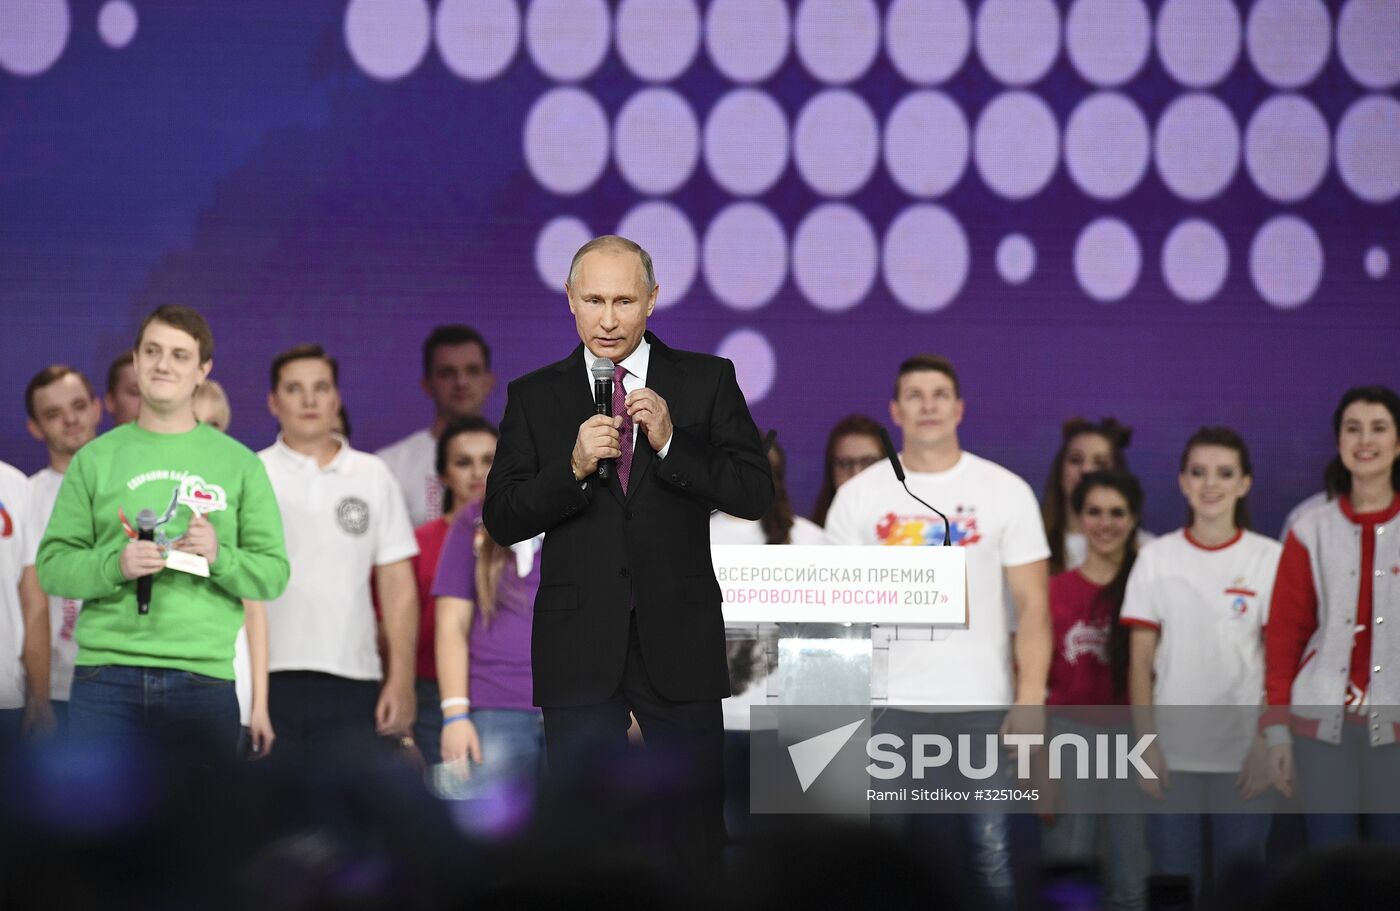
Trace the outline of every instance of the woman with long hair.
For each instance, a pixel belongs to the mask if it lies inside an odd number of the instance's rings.
[[[1086,540],[1086,555],[1080,567],[1055,574],[1048,583],[1054,647],[1048,680],[1047,705],[1107,706],[1125,704],[1127,692],[1128,644],[1127,628],[1118,622],[1128,580],[1137,556],[1136,534],[1142,518],[1143,492],[1137,478],[1125,472],[1109,470],[1084,473],[1071,493],[1070,507]],[[1107,875],[1107,906],[1114,909],[1145,908],[1148,859],[1141,814],[1061,814],[1043,831],[1042,844],[1044,857],[1055,862],[1098,862]],[[1098,858],[1099,829],[1105,829],[1106,856]]]
[[[1247,498],[1254,476],[1248,448],[1238,433],[1226,427],[1202,427],[1188,439],[1180,461],[1179,486],[1188,504],[1186,526],[1143,546],[1128,580],[1120,622],[1130,625],[1129,692],[1141,733],[1150,730],[1160,735],[1144,754],[1158,778],[1138,781],[1143,790],[1175,812],[1149,815],[1146,829],[1155,873],[1190,877],[1198,891],[1205,877],[1201,807],[1210,807],[1214,866],[1217,876],[1237,862],[1262,864],[1271,818],[1265,814],[1268,786],[1265,743],[1255,730],[1264,681],[1262,630],[1281,548],[1277,542],[1251,531]]]
[[[449,423],[437,437],[435,470],[443,488],[442,516],[421,525],[415,531],[419,552],[412,562],[420,604],[415,686],[418,708],[413,730],[415,742],[425,762],[431,765],[441,762],[440,745],[442,722],[435,653],[436,609],[433,586],[445,541],[457,516],[471,504],[480,504],[495,450],[497,431],[489,421],[479,417],[464,417]]]
[[[534,600],[540,584],[540,536],[506,548],[492,539],[481,523],[479,502],[459,511],[444,544],[432,590],[436,604],[436,664],[442,714],[442,761],[470,780],[468,794],[478,795],[510,778],[534,783],[542,768],[544,744],[541,711],[533,705],[530,647]]]
[[[818,526],[825,526],[826,517],[837,489],[854,476],[885,457],[881,440],[881,425],[865,415],[851,414],[839,421],[829,432],[824,459],[823,479],[812,514],[812,521]]]
[[[1042,506],[1042,515],[1050,548],[1049,573],[1054,575],[1077,566],[1085,559],[1086,545],[1077,514],[1070,507],[1070,498],[1080,479],[1086,472],[1111,470],[1127,471],[1124,452],[1131,440],[1132,430],[1111,417],[1095,422],[1076,416],[1063,423],[1061,430],[1061,444],[1054,458],[1045,483]],[[1140,531],[1139,545],[1152,537]]]
[[[818,525],[794,513],[785,478],[786,453],[774,436],[768,452],[768,458],[773,474],[774,499],[771,508],[758,520],[747,520],[716,512],[711,516],[710,537],[712,544],[825,544],[824,533]]]
[[[1327,468],[1327,489],[1337,491],[1336,499],[1303,515],[1288,533],[1274,586],[1267,636],[1267,683],[1269,708],[1264,727],[1270,746],[1269,765],[1274,784],[1287,795],[1300,789],[1310,843],[1317,846],[1355,840],[1360,829],[1354,810],[1375,809],[1378,798],[1395,805],[1389,796],[1400,777],[1400,747],[1396,747],[1400,699],[1400,641],[1391,632],[1396,621],[1391,612],[1400,602],[1400,396],[1383,385],[1347,389],[1334,412],[1332,424],[1339,451]],[[1372,839],[1400,842],[1400,816],[1374,814],[1367,823]]]

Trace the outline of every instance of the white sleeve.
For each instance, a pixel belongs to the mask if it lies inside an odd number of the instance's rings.
[[[386,466],[380,463],[380,478],[381,490],[380,497],[385,515],[383,523],[378,523],[374,563],[379,566],[397,562],[418,555],[419,549],[400,484]]]
[[[15,506],[15,521],[21,524],[21,544],[22,566],[27,567],[36,565],[37,551],[45,530],[46,521],[42,517],[32,490],[32,484],[26,483],[18,487],[22,501]]]
[[[1150,549],[1140,553],[1128,578],[1124,600],[1120,613],[1120,621],[1132,621],[1138,624],[1160,628],[1163,620],[1157,597],[1154,561]]]
[[[1009,492],[1008,509],[1010,519],[1002,536],[1001,549],[1001,561],[1003,566],[1018,566],[1048,559],[1050,554],[1039,505],[1031,488],[1023,479],[1015,478],[1015,483]]]
[[[859,545],[867,543],[862,536],[859,526],[860,503],[858,497],[850,481],[837,491],[828,512],[824,532],[827,543],[834,545]]]

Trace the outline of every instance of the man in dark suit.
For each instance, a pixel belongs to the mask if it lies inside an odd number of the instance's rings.
[[[547,751],[552,773],[567,774],[593,757],[618,755],[625,746],[630,714],[635,715],[647,746],[674,762],[690,792],[676,823],[683,850],[693,858],[715,860],[723,843],[722,721],[720,700],[729,695],[720,590],[712,567],[708,528],[712,509],[755,520],[769,508],[773,495],[770,465],[728,359],[671,349],[645,329],[659,295],[650,256],[625,237],[603,236],[584,245],[574,257],[565,289],[582,344],[562,360],[511,382],[483,508],[484,525],[494,539],[505,546],[546,532],[534,615],[532,647],[534,702],[543,708]],[[590,369],[598,358],[614,369],[614,417],[595,414]],[[601,461],[611,460],[608,480],[597,478]]]

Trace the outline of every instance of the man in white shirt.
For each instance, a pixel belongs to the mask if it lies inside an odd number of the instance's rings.
[[[47,601],[37,580],[34,557],[42,530],[33,526],[28,480],[20,471],[0,461],[0,756],[24,735],[42,734],[54,727],[49,702],[49,638]]]
[[[317,345],[303,345],[283,353],[272,362],[269,407],[282,429],[275,444],[259,453],[274,488],[283,519],[291,579],[282,596],[267,603],[269,635],[269,710],[281,761],[350,757],[378,735],[407,735],[415,716],[414,675],[418,604],[411,563],[418,550],[400,488],[381,459],[355,450],[332,430],[339,411],[338,364]],[[382,612],[388,669],[382,668],[369,583],[371,576]]]
[[[1000,717],[1005,705],[1043,706],[1052,647],[1047,588],[1048,548],[1035,495],[1026,482],[1001,466],[962,450],[957,431],[965,410],[956,371],[946,358],[919,354],[900,364],[889,414],[903,436],[902,460],[910,490],[948,514],[952,544],[967,548],[968,627],[960,630],[899,630],[889,653],[888,701],[891,706],[945,706],[962,708],[953,722],[963,730],[1008,728],[1013,716]],[[833,500],[826,526],[827,542],[837,545],[943,545],[944,521],[913,498],[897,480],[888,461],[875,464],[842,486]],[[969,818],[973,865],[990,900],[997,908],[1015,906],[1006,820],[1002,815],[981,814]],[[924,712],[886,711],[882,724],[907,734],[930,732],[936,721]],[[1013,638],[1003,601],[1007,588],[1016,606],[1017,623]]]
[[[435,469],[436,441],[443,428],[457,418],[481,416],[484,403],[494,384],[490,349],[483,337],[471,327],[458,324],[435,327],[423,343],[423,375],[420,381],[423,391],[433,402],[435,414],[432,426],[415,432],[375,453],[388,465],[404,492],[411,521],[415,528],[442,515],[442,486]]]
[[[49,464],[29,478],[32,519],[36,533],[35,544],[47,525],[66,471],[75,453],[95,437],[102,414],[102,405],[86,376],[69,366],[55,363],[38,372],[30,381],[26,389],[27,428],[35,440],[45,444]],[[61,731],[66,727],[66,713],[77,651],[74,632],[82,601],[48,595],[49,619],[51,636],[50,699],[56,722]]]

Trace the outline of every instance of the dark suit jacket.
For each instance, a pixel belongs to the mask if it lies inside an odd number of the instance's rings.
[[[755,520],[768,510],[773,497],[771,469],[729,360],[669,348],[647,332],[651,348],[646,384],[667,402],[675,432],[665,459],[660,460],[639,428],[626,497],[614,474],[605,485],[593,475],[582,484],[573,478],[570,458],[580,424],[595,412],[580,344],[567,358],[511,382],[482,512],[486,530],[505,546],[546,531],[533,625],[532,654],[535,704],[550,707],[589,705],[607,701],[621,681],[629,640],[629,603],[634,601],[642,649],[652,682],[664,697],[682,702],[729,696],[720,590],[710,561],[709,522],[712,509]]]

